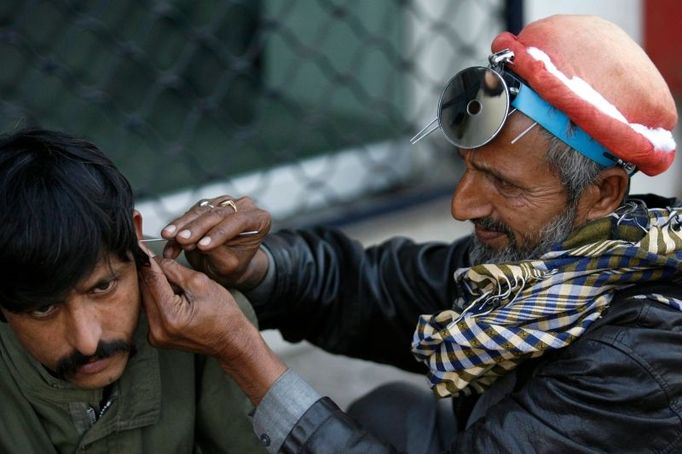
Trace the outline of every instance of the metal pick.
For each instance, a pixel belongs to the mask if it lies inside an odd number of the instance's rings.
[[[164,238],[155,237],[153,238],[147,238],[140,240],[140,242],[145,243],[149,243],[163,241],[168,241],[168,240]],[[242,232],[237,236],[250,236],[258,234],[260,232],[257,230],[253,230],[251,231],[247,231]]]

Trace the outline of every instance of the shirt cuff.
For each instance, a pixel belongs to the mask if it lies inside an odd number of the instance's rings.
[[[265,246],[261,245],[260,247],[266,255],[268,260],[268,268],[266,274],[260,283],[253,289],[243,292],[252,304],[257,305],[260,303],[266,302],[272,293],[275,285],[275,264],[274,259],[270,251]]]
[[[279,451],[288,435],[300,419],[311,406],[322,397],[298,375],[289,368],[270,388],[256,409],[253,416],[253,427],[256,434],[268,452],[275,453]]]

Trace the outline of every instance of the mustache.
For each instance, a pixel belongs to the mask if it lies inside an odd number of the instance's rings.
[[[496,221],[490,218],[480,218],[472,221],[475,225],[487,230],[493,231],[504,234],[512,240],[514,239],[513,233],[510,227],[500,221]]]
[[[115,341],[107,342],[101,341],[98,345],[94,355],[84,355],[77,351],[59,360],[54,373],[57,378],[65,380],[76,374],[79,368],[92,361],[107,358],[121,352],[130,353],[132,357],[136,351],[135,345],[120,339]]]
[[[541,256],[566,239],[574,229],[576,208],[569,205],[564,213],[558,215],[547,223],[537,232],[521,237],[521,244],[518,243],[510,228],[501,222],[486,218],[481,218],[472,222],[488,230],[506,234],[509,239],[509,244],[501,250],[493,250],[481,243],[474,237],[473,246],[470,252],[470,258],[473,264],[486,263],[502,263],[537,258]]]

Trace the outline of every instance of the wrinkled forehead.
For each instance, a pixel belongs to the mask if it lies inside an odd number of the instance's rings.
[[[473,149],[474,154],[479,154],[482,152],[487,152],[517,160],[522,159],[532,162],[540,162],[544,161],[552,139],[554,136],[540,125],[521,111],[516,110],[510,113],[500,131],[490,142],[483,146]]]
[[[481,147],[474,149],[459,149],[458,154],[469,166],[505,181],[530,190],[537,187],[554,188],[559,189],[563,187],[560,176],[555,168],[550,165],[549,150],[552,144],[552,135],[537,124],[529,130],[528,128],[535,122],[520,112],[515,112],[511,116],[498,135],[492,141]]]

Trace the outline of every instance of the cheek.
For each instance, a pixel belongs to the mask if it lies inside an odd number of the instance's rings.
[[[550,222],[560,213],[563,208],[561,203],[556,202],[548,206],[541,206],[530,203],[524,199],[515,199],[515,201],[507,205],[508,209],[504,210],[504,213],[500,213],[501,219],[511,230],[514,234],[516,241],[521,244],[540,233],[544,227]]]
[[[516,211],[521,210],[525,212],[534,212],[535,208],[529,201],[522,197],[515,197],[508,200],[508,206],[512,208]]]
[[[35,359],[42,364],[51,369],[55,368],[58,361],[70,353],[67,349],[63,348],[66,344],[59,325],[48,323],[40,323],[40,327],[35,323],[13,323],[9,321],[10,326],[17,339],[24,349]]]
[[[508,198],[502,201],[507,208],[505,211],[504,216],[508,218],[509,222],[514,224],[513,230],[534,232],[540,229],[567,208],[566,195],[562,192],[558,192],[545,187],[545,191],[539,191],[535,194],[522,194],[518,196]]]
[[[106,331],[103,335],[105,340],[123,339],[129,341],[131,340],[136,329],[141,307],[141,303],[139,291],[137,285],[129,285],[126,289],[118,294],[115,301],[111,304],[107,305],[107,320],[109,320]]]
[[[505,197],[498,194],[496,202],[496,212],[500,221],[507,225],[514,233],[522,232],[528,230],[535,222],[538,216],[540,210],[526,198],[522,196],[510,197]]]

